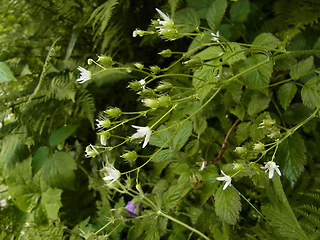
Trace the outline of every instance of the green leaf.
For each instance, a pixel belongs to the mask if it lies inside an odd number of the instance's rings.
[[[304,105],[305,105],[310,108],[316,108],[320,106],[320,80],[319,76],[317,76],[307,81],[302,88],[301,93],[301,97]]]
[[[199,135],[200,135],[204,132],[207,127],[207,123],[206,118],[202,115],[199,114],[197,115],[193,118],[192,118],[194,126],[194,131]]]
[[[171,14],[174,14],[180,1],[181,0],[168,0],[168,2],[170,6]]]
[[[43,146],[39,148],[38,148],[34,155],[32,159],[32,172],[34,176],[41,168],[45,161],[47,161],[48,156],[49,152],[49,148]]]
[[[161,133],[152,134],[150,138],[149,144],[153,146],[162,147],[168,147],[168,141],[170,138],[170,134],[168,130],[165,128],[168,128],[164,125],[162,125],[155,131]],[[165,129],[167,130],[164,130]]]
[[[146,231],[146,235],[144,239],[153,240],[160,240],[160,235],[157,229],[158,228],[148,228]]]
[[[15,80],[15,78],[8,65],[4,62],[0,62],[0,83],[5,82],[11,81]]]
[[[255,55],[250,57],[246,59],[241,70],[241,71],[245,71],[249,70],[250,71],[242,76],[242,80],[247,87],[253,89],[260,89],[264,90],[269,84],[270,78],[273,71],[273,66],[272,61],[268,61],[268,59],[265,55]],[[262,63],[266,61],[267,61],[266,63],[262,64]]]
[[[276,154],[276,158],[279,163],[281,172],[288,178],[293,182],[295,182],[303,171],[306,163],[306,157],[305,153],[306,151],[306,147],[302,138],[298,133],[295,133],[280,144],[278,150]]]
[[[245,53],[240,51],[243,49],[238,43],[233,42],[229,42],[228,45],[230,46],[226,49],[229,51],[226,51],[222,58],[225,63],[229,65],[233,65],[232,64],[241,60],[245,60],[246,58]],[[230,50],[231,48],[231,52]]]
[[[303,76],[310,72],[313,66],[314,58],[315,57],[311,56],[310,57],[306,59],[299,62],[291,67],[290,72],[290,74],[291,78],[296,79],[298,79]]]
[[[277,151],[276,156],[277,162],[279,162],[281,172],[289,179],[293,182],[295,182],[303,171],[306,163],[306,154],[305,156],[306,148],[304,142],[301,136],[297,133],[295,133],[280,144]]]
[[[250,122],[241,122],[236,128],[236,134],[237,144],[239,145],[249,138],[252,126],[252,123]]]
[[[200,144],[198,139],[195,139],[191,141],[186,145],[185,152],[188,157],[190,157],[196,154],[199,150],[199,146]]]
[[[173,19],[175,23],[180,24],[186,24],[186,26],[180,27],[179,30],[181,32],[191,32],[195,31],[194,25],[195,26],[199,26],[200,24],[200,19],[196,11],[192,8],[184,8],[175,13],[174,17]],[[191,25],[192,26],[187,26],[187,25]]]
[[[211,46],[206,48],[200,52],[194,55],[195,57],[199,57],[200,59],[204,61],[204,60],[208,60],[217,58],[223,55],[224,53],[224,52],[220,46]],[[212,66],[211,68],[210,67],[212,73]]]
[[[230,12],[231,21],[239,23],[244,21],[246,20],[248,15],[250,12],[250,4],[248,0],[240,0],[236,2],[235,2],[231,5]]]
[[[270,96],[266,96],[266,95],[259,92],[254,92],[248,105],[248,107],[247,111],[250,116],[254,116],[258,114],[260,112],[264,110],[268,107],[270,100]]]
[[[219,184],[219,183],[216,179],[219,175],[216,166],[211,164],[212,165],[208,165],[204,170],[200,172],[202,176],[202,179],[203,185],[201,189],[200,200],[201,205],[203,205],[213,194],[216,190]]]
[[[232,188],[234,187],[227,187],[224,191],[223,189],[222,191],[223,187],[222,185],[218,190],[215,195],[215,210],[217,215],[223,220],[229,224],[234,225],[236,224],[240,214],[241,206],[240,197],[238,193]]]
[[[264,47],[277,48],[280,41],[274,36],[270,33],[261,33],[255,38],[252,44],[253,45],[262,46]]]
[[[213,31],[217,31],[225,13],[227,6],[227,1],[225,0],[214,0],[210,7],[209,8],[206,17],[208,24]]]
[[[186,184],[173,184],[175,185],[171,185],[167,191],[163,193],[162,201],[162,205],[167,211],[172,209],[177,206],[179,202],[181,199],[182,194],[186,186],[184,185]]]
[[[173,149],[175,149],[177,151],[181,149],[187,141],[190,136],[191,136],[192,132],[192,123],[191,121],[187,121],[181,125],[173,140]]]
[[[41,179],[48,185],[53,188],[72,189],[75,178],[74,170],[77,168],[74,158],[68,153],[66,152],[55,152],[52,156],[47,158],[43,164],[41,170]]]
[[[17,163],[15,168],[10,171],[9,177],[7,181],[8,187],[8,191],[17,207],[26,212],[30,212],[37,207],[41,195],[39,183],[36,178],[32,178],[31,161],[31,157],[19,163]]]
[[[174,157],[174,151],[170,149],[164,149],[166,150],[162,150],[153,157],[152,161],[155,162],[162,162],[170,159]]]
[[[47,215],[49,219],[57,220],[59,219],[58,214],[60,207],[62,207],[61,198],[62,190],[60,189],[55,189],[49,188],[47,191],[42,194],[42,198],[41,202],[44,206],[47,212]]]
[[[297,91],[297,88],[295,84],[291,82],[287,83],[286,83],[280,86],[277,92],[277,96],[281,105],[284,109],[288,109],[287,108],[291,102],[295,95]]]
[[[73,125],[66,125],[57,130],[52,133],[49,139],[49,144],[51,147],[55,147],[62,142],[72,135],[77,128],[77,126]]]

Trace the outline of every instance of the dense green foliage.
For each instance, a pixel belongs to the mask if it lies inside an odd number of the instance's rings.
[[[319,151],[320,83],[320,3],[314,0],[235,1],[221,0],[121,0],[93,1],[73,0],[61,1],[9,1],[0,3],[0,47],[0,126],[0,239],[263,239],[320,239]]]

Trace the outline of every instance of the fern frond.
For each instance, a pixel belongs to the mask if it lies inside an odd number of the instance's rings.
[[[92,25],[95,32],[95,38],[103,33],[107,26],[110,19],[112,15],[113,10],[117,4],[119,4],[118,0],[108,0],[108,1],[101,5],[96,9],[94,10],[89,19],[87,23],[92,22],[91,25]]]
[[[49,89],[48,97],[46,98],[54,98],[60,100],[72,100],[74,103],[75,99],[75,95],[76,93],[74,85],[67,80],[62,78],[55,77],[51,82]]]

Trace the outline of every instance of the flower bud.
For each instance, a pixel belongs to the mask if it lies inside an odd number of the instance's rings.
[[[122,114],[122,113],[121,109],[120,109],[116,107],[114,108],[112,108],[105,110],[105,113],[109,115],[111,117],[117,118],[121,116]]]
[[[144,68],[144,65],[140,63],[134,63],[134,66],[141,70]]]
[[[143,99],[142,101],[145,106],[153,109],[157,109],[159,105],[158,101],[155,99]]]
[[[203,65],[203,61],[198,57],[194,58],[193,58],[187,61],[183,62],[181,62],[189,67],[194,68],[198,68],[202,66]]]
[[[172,51],[169,49],[165,49],[167,50],[164,50],[159,53],[158,54],[165,58],[171,57],[172,55]]]
[[[138,36],[143,37],[146,32],[142,30],[138,29],[136,29],[134,30],[132,35],[134,36],[132,37],[137,37]]]
[[[139,93],[142,97],[147,98],[152,98],[156,97],[156,96],[155,92],[151,89],[144,89]]]
[[[130,88],[135,91],[137,91],[141,90],[142,84],[138,81],[134,81],[129,83],[129,88]]]
[[[106,142],[110,137],[111,135],[109,131],[104,131],[97,134],[100,135],[100,141],[101,145],[106,146]]]
[[[137,189],[139,193],[143,194],[143,192],[142,188],[140,184],[138,184],[136,185],[136,189]]]
[[[162,83],[158,86],[157,86],[155,90],[161,92],[159,91],[163,91],[168,90],[172,88],[172,84],[168,82],[164,82]]]
[[[129,161],[135,161],[138,157],[138,153],[137,155],[136,151],[130,151],[126,153],[121,156],[123,158]]]
[[[275,129],[270,132],[271,133],[266,136],[272,139],[276,139],[280,138],[281,132],[280,134],[280,130],[276,129]]]
[[[155,74],[159,73],[161,69],[160,68],[159,66],[150,66],[150,70]]]
[[[111,57],[107,56],[98,56],[98,61],[105,66],[112,66],[114,63]]]
[[[158,103],[159,107],[167,107],[171,105],[171,100],[170,96],[166,95],[164,96],[162,96],[158,98]]]
[[[101,120],[97,119],[96,118],[97,124],[97,128],[109,128],[111,124],[111,120],[110,122],[109,118],[102,118]]]
[[[254,150],[260,152],[264,151],[265,149],[265,147],[263,143],[259,142],[257,143],[255,143],[253,149]]]
[[[246,147],[236,147],[235,152],[241,155],[248,153],[247,152],[247,151]]]

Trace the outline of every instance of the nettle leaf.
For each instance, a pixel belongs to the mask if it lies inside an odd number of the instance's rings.
[[[287,83],[286,83],[280,86],[277,92],[277,96],[281,105],[284,109],[288,109],[287,108],[291,102],[295,95],[297,91],[297,88],[295,84],[291,82]]]
[[[227,8],[227,1],[225,0],[214,0],[210,7],[209,8],[206,17],[209,27],[215,31],[217,31],[222,20],[224,15]]]
[[[75,161],[69,153],[65,152],[55,152],[53,155],[48,157],[44,162],[41,169],[41,179],[48,185],[53,188],[72,189],[75,178],[74,170],[77,168]]]
[[[173,158],[174,156],[174,151],[170,149],[164,149],[166,150],[162,150],[155,155],[152,160],[154,162],[162,162]]]
[[[254,116],[256,115],[267,108],[271,99],[271,97],[266,95],[259,92],[254,92],[248,105],[248,107],[247,111],[250,116]]]
[[[311,68],[312,69],[314,61],[314,57],[312,56],[310,56],[310,57],[304,60],[303,60],[292,66],[290,70],[290,74],[291,78],[296,79],[298,79],[303,76],[310,72]]]
[[[279,162],[281,172],[289,179],[293,182],[295,182],[303,171],[306,163],[306,154],[305,156],[306,148],[304,142],[301,136],[297,133],[295,133],[280,144],[277,151],[276,156],[277,162]]]
[[[234,22],[238,22],[238,23],[242,22],[246,20],[248,15],[250,12],[250,4],[248,0],[239,0],[231,5],[230,12],[230,16],[232,21]]]
[[[237,142],[239,145],[243,142],[249,138],[252,126],[252,123],[250,122],[241,122],[236,128],[236,136]]]
[[[42,193],[42,197],[41,202],[45,208],[47,212],[47,215],[49,219],[57,220],[59,219],[58,214],[60,207],[62,207],[61,198],[62,190],[60,189],[56,189],[48,188],[46,192]]]
[[[8,191],[17,207],[26,212],[30,212],[37,207],[39,200],[41,196],[41,192],[39,182],[37,178],[33,178],[32,174],[31,165],[31,157],[19,163],[17,163],[15,168],[10,171],[9,177],[7,181],[8,187]]]
[[[63,142],[65,140],[72,135],[77,128],[77,126],[73,125],[67,125],[60,128],[52,133],[49,139],[49,144],[51,147],[55,147],[59,144]]]
[[[212,196],[219,184],[219,182],[215,179],[219,176],[218,171],[215,165],[208,165],[204,170],[200,172],[202,177],[203,185],[201,189],[201,193],[200,196],[201,200],[200,201],[202,206],[211,196]]]
[[[190,157],[196,154],[199,150],[199,148],[200,144],[198,139],[195,139],[191,141],[186,145],[185,152],[188,157]]]
[[[199,26],[200,24],[200,19],[196,11],[192,8],[184,8],[175,13],[175,14],[173,18],[175,23],[179,24],[183,24],[187,25],[180,28],[179,29],[180,32],[191,32],[195,31],[195,28],[193,26]],[[191,25],[191,26],[188,26],[188,24]]]
[[[191,135],[192,133],[192,122],[190,121],[186,121],[186,122],[182,124],[183,125],[179,127],[179,129],[176,134],[173,140],[173,149],[175,149],[177,151],[181,149],[187,141]]]
[[[167,211],[172,209],[176,207],[181,199],[181,197],[184,191],[185,187],[186,187],[184,183],[179,183],[181,184],[175,184],[169,187],[169,188],[167,191],[163,193],[162,200],[162,205]]]
[[[15,80],[15,78],[8,65],[4,62],[0,62],[0,83],[5,82],[11,81]]]
[[[49,154],[49,148],[48,148],[44,146],[38,148],[34,155],[32,159],[32,172],[34,176],[41,168],[44,163],[47,159]]]
[[[145,237],[144,239],[156,240],[160,240],[160,235],[157,229],[158,228],[149,228],[147,229],[146,230]]]
[[[317,76],[307,81],[302,88],[301,93],[301,97],[304,105],[305,105],[310,108],[316,108],[320,106],[320,80],[319,76]]]
[[[207,123],[206,118],[202,115],[199,114],[197,115],[196,116],[192,118],[194,126],[194,131],[199,135],[200,135],[204,132],[207,127]]]
[[[232,188],[234,187],[227,187],[224,191],[222,185],[218,190],[215,195],[215,209],[216,213],[221,219],[229,224],[234,225],[236,224],[240,214],[241,206],[240,197],[238,193]]]
[[[168,146],[168,141],[170,137],[170,135],[169,131],[165,125],[160,125],[156,132],[160,131],[159,132],[159,133],[152,134],[150,138],[149,144],[155,146],[159,147],[163,147],[167,148]],[[165,129],[167,130],[164,130]]]
[[[260,55],[255,55],[248,58],[246,60],[244,63],[242,69],[241,67],[241,72],[251,69],[250,71],[242,76],[242,80],[245,85],[249,88],[254,89],[260,89],[264,90],[269,84],[270,78],[273,71],[273,65],[271,61],[269,61],[262,65],[258,67],[254,67],[256,66],[267,60],[268,60],[267,56],[259,54]]]
[[[264,47],[277,48],[280,41],[273,35],[270,33],[262,33],[256,37],[253,42],[252,45],[262,46]]]

